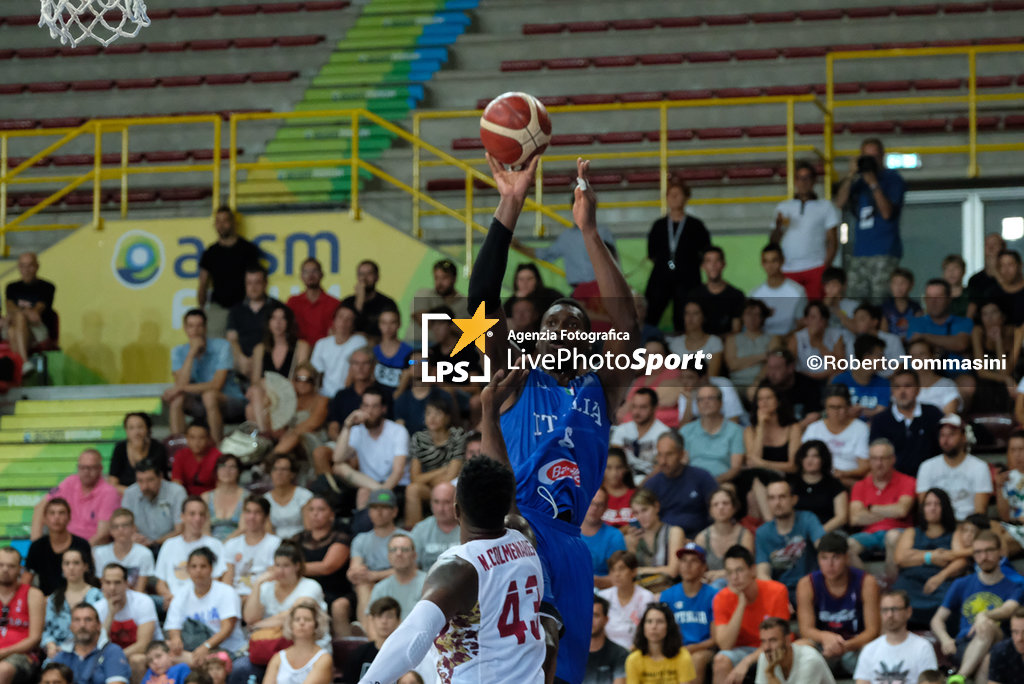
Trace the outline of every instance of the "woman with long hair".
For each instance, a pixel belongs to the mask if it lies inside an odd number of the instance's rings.
[[[868,453],[870,430],[867,423],[857,418],[853,410],[849,388],[841,383],[826,386],[824,400],[824,417],[810,424],[803,433],[802,442],[817,441],[825,442],[829,450],[832,462],[829,472],[841,481],[844,486],[851,487],[867,474],[869,466]]]
[[[636,555],[639,565],[637,570],[641,584],[653,591],[659,591],[674,583],[677,576],[677,553],[686,541],[686,535],[682,528],[665,523],[660,518],[660,502],[654,493],[646,489],[640,489],[634,495],[631,501],[631,507],[637,519],[638,527],[631,525],[623,528],[627,549]]]
[[[967,569],[969,563],[963,556],[963,546],[956,529],[956,519],[949,496],[943,489],[933,488],[927,491],[919,508],[915,527],[904,530],[897,543],[895,559],[900,571],[891,588],[904,590],[908,593],[913,611],[911,623],[915,625],[927,625],[931,617],[941,604],[954,579]]]
[[[271,507],[270,521],[277,536],[283,539],[288,539],[303,531],[303,508],[313,495],[309,490],[296,484],[296,480],[299,470],[299,464],[296,458],[289,454],[275,454],[270,459],[270,472],[272,488],[265,496]]]
[[[157,465],[162,475],[166,476],[168,469],[168,457],[166,449],[161,441],[152,439],[152,420],[148,413],[141,412],[130,412],[125,415],[123,422],[126,438],[116,443],[112,453],[108,474],[108,480],[123,495],[125,489],[136,482],[135,466],[143,460],[148,459]]]
[[[670,607],[662,603],[652,603],[644,610],[634,643],[635,650],[626,658],[626,684],[664,684],[668,683],[683,684],[695,681],[696,674],[690,654],[682,644],[681,634]]]
[[[514,272],[513,285],[513,295],[507,299],[504,304],[505,315],[511,317],[513,304],[519,299],[530,299],[534,304],[539,315],[541,315],[549,308],[552,303],[563,296],[560,292],[544,285],[540,272],[537,266],[531,262],[524,262],[517,265]]]
[[[696,535],[696,541],[705,550],[707,569],[704,577],[706,581],[719,589],[726,585],[726,577],[724,559],[725,552],[734,545],[742,545],[753,553],[755,549],[754,544],[754,534],[738,523],[740,503],[733,489],[723,487],[712,493],[709,502],[709,515],[713,523]]]
[[[333,662],[330,654],[319,645],[319,641],[329,634],[328,619],[326,614],[317,603],[309,599],[302,599],[288,611],[288,617],[283,626],[284,637],[293,642],[290,647],[274,655],[269,664],[262,684],[330,684],[333,679]]]
[[[982,368],[978,370],[978,386],[981,391],[979,395],[985,398],[984,407],[991,407],[991,411],[1005,411],[1009,403],[1009,398],[1016,395],[1017,384],[1013,376],[1021,346],[1014,345],[1015,335],[1014,327],[1007,322],[1006,314],[996,301],[987,301],[980,305],[979,321],[972,330],[972,344],[973,358],[980,360],[1005,360],[1005,365],[1002,370]]]
[[[744,429],[745,469],[736,479],[735,483],[741,500],[746,500],[749,514],[758,520],[768,521],[769,517],[765,484],[796,471],[795,455],[800,443],[801,432],[790,405],[769,382],[762,381],[756,391],[750,426]]]
[[[632,472],[628,464],[628,460],[624,450],[619,447],[610,447],[603,481],[603,486],[608,495],[607,510],[601,519],[606,523],[621,530],[625,526],[636,520],[631,508],[631,500],[636,491]]]
[[[296,397],[296,412],[285,427],[272,434],[278,440],[273,450],[275,454],[289,454],[301,449],[312,458],[316,472],[326,472],[330,470],[330,449],[327,445],[327,432],[323,429],[328,417],[329,399],[319,393],[320,381],[320,374],[310,362],[303,362],[296,365],[295,372],[291,379]],[[326,457],[326,463],[317,463],[318,454],[321,458]]]
[[[216,483],[215,488],[201,495],[209,509],[209,533],[220,541],[242,534],[241,516],[247,492],[239,483],[242,466],[240,459],[232,454],[223,454],[217,459],[216,474]]]
[[[796,455],[797,472],[790,476],[792,491],[798,498],[796,506],[796,510],[806,510],[814,513],[824,527],[825,533],[840,529],[845,526],[848,516],[849,495],[842,482],[833,475],[831,452],[826,444],[819,440],[811,440],[803,443],[799,448]]]
[[[105,603],[105,599],[98,585],[90,570],[91,560],[86,558],[80,550],[70,547],[61,556],[61,568],[64,582],[52,593],[46,603],[45,625],[40,644],[50,660],[61,650],[74,644],[74,636],[71,630],[71,611],[73,607],[85,602],[95,607]],[[101,614],[101,623],[105,616]]]
[[[346,576],[350,555],[351,536],[335,528],[335,515],[328,499],[320,495],[314,495],[304,507],[304,529],[295,541],[300,544],[305,562],[305,576],[317,581],[321,585],[332,619],[334,636],[351,636],[351,614],[355,605],[355,597],[351,585]]]
[[[797,331],[789,340],[789,349],[797,361],[797,371],[817,380],[826,380],[837,373],[823,368],[824,364],[818,365],[816,370],[809,365],[808,361],[812,356],[824,359],[828,358],[835,359],[842,358],[845,352],[845,345],[842,327],[829,326],[831,315],[829,308],[822,301],[811,301],[804,308],[804,327]]]
[[[300,364],[310,360],[311,348],[308,342],[299,338],[298,330],[293,311],[283,304],[273,304],[266,321],[263,340],[255,345],[251,358],[251,371],[249,375],[253,382],[247,394],[249,401],[246,411],[246,418],[259,426],[261,431],[269,431],[269,419],[266,393],[262,383],[264,372],[273,371],[291,379],[295,368]]]
[[[703,310],[697,301],[686,302],[683,315],[684,328],[679,335],[668,337],[666,341],[670,351],[681,356],[685,354],[692,354],[702,350],[711,357],[707,364],[707,374],[712,377],[718,376],[722,365],[722,359],[723,343],[720,337],[705,332],[705,319]]]
[[[461,427],[453,426],[452,404],[444,399],[429,399],[427,403],[424,419],[427,428],[411,435],[409,442],[410,470],[410,482],[405,491],[405,527],[410,529],[423,518],[424,504],[429,502],[432,490],[437,485],[457,478],[465,458],[465,431]]]

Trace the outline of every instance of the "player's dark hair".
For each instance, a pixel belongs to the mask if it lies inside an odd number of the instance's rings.
[[[571,297],[560,297],[550,304],[547,311],[545,311],[544,316],[552,309],[557,306],[570,306],[578,310],[587,332],[592,332],[592,326],[590,318],[584,306],[577,300]]]
[[[646,396],[650,399],[652,408],[656,408],[658,405],[658,396],[656,392],[652,389],[648,387],[642,387],[637,389],[633,396],[639,395]]]
[[[196,557],[200,557],[205,558],[211,567],[212,569],[216,564],[217,558],[214,552],[209,547],[203,546],[195,549],[189,554],[188,559],[190,561]]]
[[[594,605],[598,605],[601,606],[603,614],[606,618],[608,616],[610,608],[610,602],[606,599],[602,597],[597,594],[594,594]],[[1020,609],[1024,611],[1024,608]]]
[[[664,657],[670,659],[678,655],[682,647],[682,639],[679,628],[672,612],[665,603],[650,603],[645,610],[636,631],[634,646],[644,655],[650,655],[649,643],[644,631],[644,625],[647,616],[651,611],[656,611],[662,614],[666,621],[666,634],[661,646],[661,652]]]
[[[723,558],[723,562],[729,559],[738,559],[743,561],[748,567],[752,567],[754,564],[754,555],[744,546],[737,544],[730,547],[726,552]]]
[[[813,448],[816,452],[821,462],[820,473],[826,476],[832,472],[832,455],[826,443],[820,440],[808,440],[800,445],[795,455],[795,462],[797,469],[797,476],[802,477],[804,473],[803,466],[803,460]]]
[[[759,630],[764,631],[779,628],[781,631],[784,638],[790,634],[790,626],[788,620],[776,617],[767,617],[759,624]]]
[[[516,487],[514,475],[508,467],[490,458],[484,457],[472,459],[466,462],[459,476],[456,491],[456,502],[462,514],[473,526],[488,530],[504,530],[504,520],[514,500]]]
[[[384,613],[390,611],[394,611],[397,618],[401,618],[401,606],[395,598],[386,596],[378,599],[371,603],[368,609],[368,613],[374,617],[379,617]]]
[[[818,553],[824,553],[847,554],[849,547],[847,536],[841,532],[833,531],[827,533],[819,540],[818,549]]]

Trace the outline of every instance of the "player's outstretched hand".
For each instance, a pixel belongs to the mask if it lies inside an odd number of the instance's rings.
[[[575,198],[572,210],[575,223],[582,230],[597,230],[596,217],[596,195],[591,184],[589,175],[590,161],[577,158],[577,175],[584,183],[587,188],[583,189],[578,185],[574,192]]]
[[[532,157],[525,167],[518,170],[507,169],[487,152],[486,157],[499,192],[502,197],[514,198],[521,202],[525,199],[534,180],[537,166],[539,159],[539,154]]]
[[[482,410],[489,415],[494,416],[500,415],[501,407],[510,397],[518,395],[525,383],[530,370],[521,368],[512,370],[499,370],[494,373],[491,380],[481,393]]]

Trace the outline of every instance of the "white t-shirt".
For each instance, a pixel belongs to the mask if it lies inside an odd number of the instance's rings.
[[[111,630],[121,631],[123,639],[133,644],[137,641],[136,632],[137,628],[148,623],[154,623],[154,631],[153,640],[163,640],[163,635],[158,619],[154,602],[148,595],[132,590],[127,590],[125,606],[112,618]],[[96,606],[102,624],[109,612],[109,602],[105,599]],[[112,635],[110,640],[114,640]]]
[[[360,472],[379,482],[383,482],[390,476],[395,458],[401,455],[406,456],[406,469],[398,484],[409,485],[409,467],[408,463],[409,445],[409,434],[405,427],[389,419],[385,419],[380,436],[374,439],[364,424],[352,426],[349,437],[349,446],[357,452]]]
[[[685,335],[667,336],[666,342],[670,352],[677,354],[681,356],[685,354],[693,354],[702,349],[706,354],[717,354],[722,352],[724,348],[722,339],[716,335],[710,335],[702,347],[690,348],[686,345]]]
[[[779,287],[775,288],[770,287],[766,282],[754,289],[750,294],[750,298],[760,299],[773,311],[764,324],[764,332],[770,335],[786,335],[796,327],[796,321],[803,316],[803,311],[807,300],[804,288],[792,280],[785,279]]]
[[[835,684],[835,680],[824,658],[814,647],[795,644],[793,648],[793,664],[788,678],[784,676],[780,666],[775,667],[775,677],[783,684]],[[755,684],[767,684],[767,661],[763,652],[758,658]]]
[[[265,494],[264,498],[269,502],[271,507],[270,520],[274,527],[276,535],[281,539],[290,538],[303,531],[302,508],[313,496],[311,491],[303,487],[296,487],[290,501],[284,505],[278,504],[270,493]]]
[[[260,585],[259,599],[264,609],[264,618],[276,615],[289,609],[300,599],[307,598],[315,600],[326,613],[327,607],[321,585],[317,582],[309,578],[301,577],[292,592],[281,601],[278,601],[275,595],[276,582],[265,582]],[[322,639],[317,642],[320,647],[331,652],[331,637],[329,632]]]
[[[947,405],[952,401],[957,401],[957,407],[962,404],[957,387],[954,381],[948,378],[941,378],[929,387],[921,386],[917,399],[921,404],[929,404],[935,406],[944,412]]]
[[[872,684],[916,684],[921,672],[930,669],[937,669],[937,662],[933,646],[927,640],[913,633],[908,633],[907,637],[902,643],[895,645],[889,643],[884,634],[863,647],[854,674],[854,680],[864,680]]]
[[[938,455],[923,462],[918,471],[916,483],[916,493],[921,494],[932,488],[940,488],[949,495],[957,520],[963,520],[974,512],[974,494],[993,492],[990,470],[986,463],[971,455],[967,455],[963,462],[953,469],[946,462],[944,456]]]
[[[812,370],[807,362],[810,357],[819,357],[823,354],[819,349],[811,344],[809,332],[806,327],[796,332],[795,338],[797,347],[796,360],[796,371],[806,373]],[[843,330],[831,327],[826,329],[822,337],[822,345],[830,352],[834,349],[837,342],[844,341],[844,347],[840,352],[852,353],[852,345],[847,343]]]
[[[272,534],[266,534],[260,542],[252,546],[246,543],[244,535],[229,539],[224,545],[226,563],[234,567],[233,587],[242,597],[250,594],[256,577],[273,565],[274,554],[281,543],[281,538]]]
[[[323,376],[320,394],[332,398],[337,392],[345,387],[349,368],[349,356],[356,350],[368,345],[366,338],[360,334],[354,334],[345,342],[339,345],[335,340],[334,335],[330,335],[317,341],[314,346],[310,360],[312,364]]]
[[[722,393],[722,413],[726,419],[739,418],[741,424],[747,424],[747,415],[739,396],[735,388],[729,379],[722,377],[716,376],[709,378],[709,383],[720,389]],[[685,413],[688,401],[688,394],[684,392],[679,395],[678,402],[678,414],[680,418]]]
[[[654,469],[655,464],[658,438],[664,433],[670,431],[669,427],[659,420],[655,419],[642,438],[640,437],[636,423],[632,421],[613,426],[610,435],[610,445],[623,448],[627,456],[628,464],[634,474],[646,476]]]
[[[596,593],[607,600],[610,604],[607,624],[605,630],[606,635],[610,640],[628,650],[633,648],[635,634],[646,606],[656,600],[655,594],[642,587],[635,585],[633,595],[628,603],[624,605],[620,604],[618,596],[618,590],[615,586],[600,590]]]
[[[192,589],[192,582],[187,570],[188,558],[190,553],[196,549],[204,546],[209,548],[216,557],[216,563],[213,570],[213,577],[221,577],[227,570],[225,549],[222,542],[211,536],[204,536],[193,542],[186,542],[181,534],[165,541],[161,547],[156,565],[155,576],[167,583],[172,594],[176,596],[184,591]]]
[[[770,227],[775,229],[775,217],[781,214],[789,219],[789,224],[784,230],[781,241],[784,258],[784,272],[791,273],[814,269],[825,265],[826,253],[826,232],[842,223],[840,213],[830,201],[819,199],[804,201],[794,198],[778,203],[773,214]]]
[[[806,429],[802,437],[802,442],[806,443],[811,440],[821,440],[827,445],[831,454],[834,468],[840,470],[855,470],[858,466],[857,459],[867,459],[870,433],[867,423],[860,420],[853,420],[850,425],[838,434],[832,433],[825,424],[824,418],[810,424]]]
[[[120,564],[128,571],[127,584],[131,587],[135,587],[140,576],[145,577],[154,576],[155,563],[152,551],[148,548],[140,544],[133,544],[127,555],[123,558],[118,558],[115,553],[113,543],[93,548],[94,565],[97,576],[102,576],[103,569],[109,564],[114,563]]]
[[[222,619],[236,618],[234,628],[227,638],[219,644],[218,648],[231,652],[237,651],[246,644],[241,627],[241,603],[238,595],[229,585],[213,580],[210,590],[201,598],[196,596],[194,587],[190,584],[186,592],[175,597],[168,612],[164,626],[165,631],[180,630],[187,619],[191,618],[206,625],[216,633],[220,631]]]

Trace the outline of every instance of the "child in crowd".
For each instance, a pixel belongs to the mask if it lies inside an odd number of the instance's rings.
[[[209,428],[202,422],[193,422],[186,430],[186,446],[176,451],[173,456],[172,481],[184,486],[189,496],[199,496],[215,487],[216,481],[216,463],[222,453],[211,442]]]
[[[202,668],[209,676],[214,684],[226,684],[232,668],[232,661],[230,656],[226,651],[220,650],[213,651],[204,663]]]
[[[919,303],[911,299],[909,295],[914,285],[914,274],[906,268],[896,268],[890,276],[890,295],[882,304],[884,320],[889,332],[897,335],[902,338],[906,336],[908,319],[921,315],[922,310]]]
[[[183,684],[190,673],[190,667],[183,663],[174,665],[169,648],[164,641],[152,641],[146,651],[148,668],[142,680],[142,684]]]

